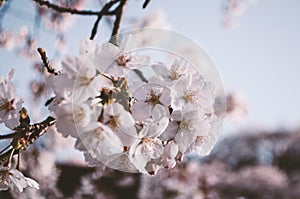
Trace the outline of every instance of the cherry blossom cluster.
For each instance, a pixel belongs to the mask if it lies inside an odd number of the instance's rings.
[[[19,125],[19,111],[21,110],[23,102],[22,98],[16,94],[16,90],[14,86],[11,81],[15,71],[15,69],[12,69],[6,78],[0,76],[0,124],[3,123],[7,128],[14,129]],[[32,179],[25,177],[19,170],[13,169],[10,165],[6,166],[2,166],[0,161],[0,191],[4,190],[11,189],[18,192],[22,192],[24,188],[29,186],[34,188],[39,189],[39,184]],[[0,152],[1,155],[7,148]]]
[[[86,160],[91,165],[103,164],[116,169],[129,172],[140,172],[148,174],[154,174],[161,168],[172,168],[190,152],[195,151],[200,155],[207,155],[214,144],[210,129],[212,123],[216,117],[214,113],[214,97],[212,89],[199,72],[187,61],[181,58],[177,59],[170,65],[165,63],[150,60],[150,56],[140,54],[136,51],[130,51],[132,44],[130,35],[117,46],[109,42],[99,45],[91,40],[83,40],[80,47],[79,56],[66,55],[62,61],[63,72],[56,76],[51,78],[50,83],[56,96],[49,105],[49,109],[57,118],[56,129],[66,137],[71,136],[77,139],[76,148],[84,152]]]

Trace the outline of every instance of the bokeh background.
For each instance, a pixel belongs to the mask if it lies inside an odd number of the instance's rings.
[[[122,28],[129,28],[137,21],[144,19],[160,23],[191,38],[203,47],[214,62],[222,78],[226,91],[237,93],[244,98],[248,114],[236,120],[227,119],[222,130],[222,138],[210,156],[200,159],[192,157],[171,171],[164,171],[153,177],[127,174],[103,168],[88,168],[76,163],[83,155],[73,151],[53,157],[73,142],[59,136],[42,139],[42,143],[47,143],[52,139],[62,139],[50,155],[46,152],[52,144],[45,144],[48,148],[35,147],[26,153],[27,161],[38,162],[41,167],[46,167],[39,155],[29,155],[44,150],[46,162],[52,160],[55,170],[48,169],[50,173],[55,173],[49,182],[51,188],[46,189],[47,182],[42,182],[42,192],[30,197],[82,198],[117,198],[127,193],[132,197],[149,198],[153,193],[156,198],[300,198],[299,190],[300,153],[299,142],[300,102],[299,80],[300,68],[300,1],[294,0],[227,1],[223,0],[205,1],[201,0],[179,1],[166,0],[162,1],[152,0],[145,10],[141,8],[143,0],[129,0],[124,15]],[[13,81],[18,91],[22,96],[26,96],[25,103],[33,113],[33,118],[39,119],[47,115],[46,109],[41,107],[41,115],[32,106],[43,102],[32,102],[32,94],[30,90],[30,82],[40,79],[40,75],[32,66],[36,57],[35,46],[43,46],[54,63],[59,63],[60,56],[66,53],[76,55],[81,39],[89,37],[95,17],[72,16],[65,25],[71,25],[62,31],[50,29],[37,14],[35,4],[28,0],[20,1],[7,1],[0,9],[0,31],[7,30],[18,33],[22,26],[26,25],[31,36],[37,40],[30,48],[19,46],[10,47],[2,44],[0,51],[0,75],[5,77],[12,67],[17,68]],[[111,29],[109,21],[102,20],[96,41],[101,42],[108,39]],[[90,0],[85,2],[83,8],[99,9],[104,1]],[[4,197],[21,197],[26,198],[25,194],[18,195],[6,192]],[[23,167],[29,174],[37,175],[28,164]],[[234,6],[228,7],[229,2],[239,2]],[[35,55],[25,55],[30,51]],[[5,37],[1,34],[0,42]],[[19,48],[24,49],[23,55]],[[3,133],[8,131],[3,128]]]

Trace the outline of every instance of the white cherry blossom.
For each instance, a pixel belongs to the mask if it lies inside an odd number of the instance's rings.
[[[165,116],[164,108],[161,106],[157,106],[153,108],[150,118],[142,122],[142,125],[143,127],[139,133],[139,137],[157,137],[161,135],[164,132],[168,125],[169,121],[169,118],[166,114]]]
[[[131,161],[130,162],[129,156],[129,152],[127,151],[125,151],[123,152],[110,157],[110,161],[106,163],[107,166],[111,168],[126,172],[130,172],[134,173],[138,172],[138,171]]]
[[[4,123],[8,128],[12,129],[17,126],[18,126],[19,122],[19,112],[22,107],[23,102],[21,97],[16,95],[16,90],[14,86],[11,81],[12,78],[15,71],[15,69],[12,69],[6,78],[4,78],[0,76],[0,123]]]
[[[66,98],[70,97],[73,87],[74,83],[74,79],[70,79],[67,73],[62,73],[56,76],[51,76],[48,78],[47,79],[47,83],[49,84],[53,91],[57,99],[58,98]]]
[[[170,120],[166,129],[159,137],[161,140],[166,141],[174,139],[175,136],[179,129],[179,125],[181,120],[182,114],[181,110],[175,110],[174,112],[173,110],[169,118],[169,120]]]
[[[34,189],[39,189],[39,185],[37,182],[30,178],[25,177],[21,172],[15,169],[1,168],[0,169],[0,191],[11,189],[14,191],[21,192],[23,192],[24,188],[29,187],[36,188]]]
[[[135,50],[131,35],[130,37],[129,35],[126,39],[122,40],[120,46],[116,46],[116,45],[108,42],[103,44],[101,47],[101,53],[99,53],[99,56],[102,57],[101,70],[99,71],[103,72],[103,68],[104,64],[107,70],[105,72],[115,77],[126,76],[131,69],[135,69],[149,64],[149,57],[144,55],[139,55]]]
[[[147,172],[147,174],[152,175],[156,175],[159,170],[160,168],[161,170],[160,158],[158,159],[152,159],[149,161],[147,163],[145,167],[145,169]]]
[[[73,93],[73,98],[76,103],[82,102],[90,98],[93,98],[97,92],[98,92],[104,87],[112,86],[112,83],[105,78],[97,74],[98,63],[102,62],[98,55],[100,47],[92,40],[82,40],[79,51],[80,55],[76,57],[74,56],[66,55],[62,60],[63,73],[57,77],[53,77],[51,82],[57,95],[63,96],[62,92],[66,90]]]
[[[65,100],[62,102],[55,106],[51,106],[50,109],[55,115],[57,120],[56,121],[56,125],[57,131],[61,133],[64,137],[71,136],[77,138],[78,138],[78,133],[77,131],[82,129],[84,128],[92,122],[96,118],[95,113],[95,109],[94,109],[87,103],[81,103],[80,105],[76,104],[73,104],[69,101]]]
[[[141,172],[146,174],[148,173],[145,167],[146,167],[147,163],[152,159],[156,159],[160,157],[163,153],[163,145],[161,140],[157,138],[145,137],[143,138],[142,138],[134,144],[133,145],[130,149],[129,153],[129,157],[134,166]]]
[[[111,128],[99,122],[93,122],[95,123],[91,123],[88,127],[86,127],[84,131],[79,132],[80,139],[87,151],[91,153],[93,157],[96,157],[96,159],[102,162],[105,158],[106,160],[108,155],[109,156],[116,154],[122,153],[124,148],[122,143],[119,137],[113,132]]]
[[[193,146],[191,146],[190,151],[194,151],[198,153],[197,154],[201,156],[205,156],[209,154],[215,144],[217,140],[217,136],[212,134],[207,134],[209,135],[200,136],[196,136],[195,140],[194,138]]]
[[[109,126],[120,139],[123,145],[128,147],[131,146],[137,137],[137,134],[135,126],[135,122],[131,115],[128,111],[125,110],[123,106],[117,103],[114,103],[104,107],[103,119],[103,123]]]
[[[160,158],[160,157],[163,153],[163,145],[162,141],[158,138],[157,138],[166,128],[168,124],[168,120],[166,116],[161,115],[160,117],[155,117],[152,119],[150,119],[146,122],[144,122],[143,127],[139,134],[139,138],[131,147],[129,151],[129,157],[134,166],[141,172],[144,173],[149,173],[145,168],[147,164],[150,160]],[[155,110],[154,108],[154,116],[160,115],[160,110],[156,108]]]
[[[162,161],[162,163],[163,167],[169,169],[175,167],[176,163],[175,157],[177,156],[179,150],[178,148],[178,144],[173,141],[169,141],[164,147],[164,151],[161,157]]]
[[[90,61],[87,61],[88,59],[84,60],[79,60],[83,62],[80,66],[79,70],[77,72],[76,79],[74,83],[73,92],[73,100],[77,103],[79,103],[94,97],[99,92],[102,87],[99,83],[100,81],[100,77],[98,74],[96,77],[96,70],[92,63],[87,63]]]
[[[154,108],[156,107],[160,107],[160,110],[166,115],[170,114],[169,113],[169,107],[171,104],[172,97],[170,89],[166,87],[159,84],[151,83],[150,83],[136,89],[136,90],[133,94],[133,98],[137,101],[132,105],[131,110],[132,114],[135,119],[139,121],[143,121],[151,117]]]
[[[80,55],[84,55],[90,57],[88,58],[92,58],[96,59],[97,53],[98,55],[99,45],[93,40],[87,39],[83,39],[80,44],[79,53]]]
[[[159,83],[163,85],[173,86],[178,80],[184,78],[182,77],[186,76],[186,72],[188,69],[188,67],[191,67],[185,60],[181,59],[177,59],[172,63],[171,67],[169,67],[164,63],[160,62],[156,63],[151,66],[156,75],[150,81]]]
[[[177,96],[181,106],[183,107],[188,104],[194,104],[198,105],[203,108],[212,108],[214,101],[213,95],[210,91],[210,89],[207,84],[204,80],[199,74],[195,75],[189,74],[175,85],[175,90],[176,96]]]
[[[177,144],[178,144],[179,150],[182,154],[184,154],[190,146],[196,136],[196,132],[200,121],[202,121],[204,117],[200,112],[196,110],[197,111],[190,111],[183,114],[181,120],[177,122],[179,127],[174,139]]]

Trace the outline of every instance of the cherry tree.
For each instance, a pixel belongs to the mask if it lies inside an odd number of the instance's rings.
[[[236,106],[233,96],[225,96],[223,86],[218,73],[207,55],[199,46],[192,44],[183,36],[173,32],[160,13],[154,13],[151,19],[145,18],[130,23],[132,30],[122,31],[121,24],[127,0],[99,1],[101,5],[98,9],[84,9],[87,2],[83,0],[61,1],[31,0],[36,12],[35,27],[40,28],[41,23],[56,34],[55,51],[60,52],[66,39],[64,33],[76,20],[77,15],[96,18],[86,38],[82,38],[77,55],[63,54],[62,58],[56,62],[48,57],[48,50],[38,45],[40,41],[23,25],[17,34],[2,27],[5,14],[13,2],[8,0],[0,3],[0,46],[8,50],[14,50],[18,55],[29,58],[41,79],[30,82],[30,86],[34,102],[39,104],[42,100],[47,108],[47,116],[39,121],[32,120],[30,110],[35,108],[25,108],[28,104],[11,81],[16,70],[13,68],[6,77],[0,77],[0,123],[3,123],[3,128],[9,129],[9,133],[0,135],[0,140],[10,140],[0,153],[0,191],[9,189],[21,193],[26,187],[39,188],[39,181],[44,186],[55,181],[46,182],[42,178],[34,180],[24,175],[21,165],[27,165],[31,174],[35,172],[29,162],[36,162],[46,167],[39,158],[46,157],[54,165],[54,160],[45,149],[40,149],[36,140],[48,131],[45,142],[48,148],[54,148],[62,137],[73,139],[75,149],[83,153],[86,165],[101,167],[105,166],[126,172],[156,175],[160,170],[173,168],[192,152],[202,156],[208,155],[217,141],[225,114],[235,113],[236,107],[240,108],[238,113],[245,113],[244,106]],[[98,26],[102,20],[112,27],[109,40],[100,44],[94,40],[102,29]],[[178,44],[169,49],[168,54],[163,59],[148,50],[155,47],[164,55],[165,43],[174,43]],[[236,10],[238,1],[228,1],[228,10]],[[141,4],[141,9],[146,9],[151,0],[147,0]],[[30,150],[39,154],[36,158],[30,157]],[[49,168],[47,176],[55,170]],[[225,107],[228,98],[231,106]],[[183,38],[183,42],[175,40]],[[21,154],[26,157],[21,159]]]

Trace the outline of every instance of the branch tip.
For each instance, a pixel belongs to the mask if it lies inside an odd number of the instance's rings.
[[[46,54],[46,52],[43,48],[39,47],[38,49],[37,47],[37,50],[39,53],[43,62],[44,66],[50,74],[57,75],[61,72],[59,71],[58,71],[51,65],[50,64]]]

